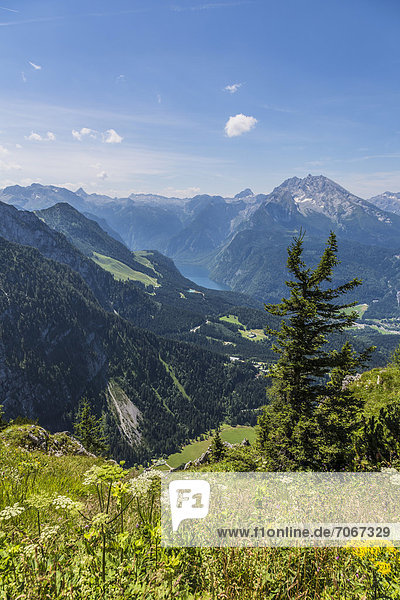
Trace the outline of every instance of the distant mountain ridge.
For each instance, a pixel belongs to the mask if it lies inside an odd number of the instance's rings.
[[[382,194],[372,197],[369,201],[373,204],[386,211],[392,212],[396,214],[400,214],[400,192],[396,193],[391,192],[387,191]]]
[[[0,192],[0,200],[25,210],[42,210],[64,201],[85,215],[89,213],[90,218],[103,219],[101,225],[103,229],[109,228],[109,232],[115,231],[131,250],[154,249],[167,254],[174,258],[184,256],[187,250],[189,256],[198,252],[199,246],[204,255],[204,248],[210,241],[215,248],[222,236],[234,229],[235,223],[247,217],[257,204],[261,202],[265,195],[254,196],[249,188],[240,193],[234,198],[226,198],[204,194],[184,199],[163,197],[159,195],[143,194],[132,194],[126,198],[113,198],[98,194],[88,194],[81,188],[75,192],[54,186],[44,186],[40,184],[33,184],[27,187],[13,186],[5,188]],[[202,228],[205,222],[213,222],[216,218],[216,237],[199,237],[193,240],[194,231]],[[221,214],[214,214],[219,209]],[[228,224],[227,219],[234,223]]]
[[[75,192],[62,188],[33,184],[27,187],[11,186],[0,191],[0,200],[26,210],[42,210],[64,201],[84,214],[89,212],[90,218],[101,219],[102,230],[109,227],[111,236],[115,233],[132,250],[154,249],[184,261],[204,259],[231,240],[235,233],[247,228],[282,227],[303,227],[311,233],[318,232],[324,235],[333,227],[341,237],[396,248],[400,228],[400,195],[387,192],[368,201],[360,198],[326,177],[309,175],[305,178],[291,177],[278,186],[269,194],[255,194],[248,187],[231,198],[204,194],[182,199],[151,194],[132,194],[126,198],[114,198],[97,194],[88,194],[81,188]]]
[[[311,233],[315,232],[325,235],[333,228],[339,236],[350,240],[363,242],[384,246],[395,247],[399,246],[400,220],[399,216],[383,210],[371,203],[350,193],[341,186],[323,176],[316,177],[309,175],[303,179],[296,177],[287,180],[270,193],[250,218],[241,224],[241,229],[252,228],[258,229],[270,226],[289,228],[302,227]]]
[[[95,215],[97,219],[104,219],[112,231],[116,231],[130,250],[156,249],[181,263],[202,264],[211,270],[211,277],[236,291],[250,293],[262,301],[278,297],[283,289],[280,275],[284,268],[286,247],[295,234],[304,229],[316,253],[331,230],[336,232],[342,252],[341,271],[356,274],[359,266],[366,275],[363,291],[368,301],[384,299],[388,306],[395,307],[395,296],[400,286],[397,257],[400,253],[400,223],[399,194],[386,193],[368,200],[358,197],[323,175],[303,177],[291,177],[268,194],[255,194],[248,187],[231,198],[204,194],[182,200],[147,194],[132,194],[127,198],[112,198],[79,190],[75,193],[52,186],[33,185],[26,188],[15,186],[1,191],[0,198],[21,208],[28,206],[32,210],[36,204],[47,205],[57,198],[66,201],[81,212]],[[366,256],[370,257],[368,265],[364,260]],[[381,256],[381,265],[375,258]]]
[[[123,244],[109,235],[94,221],[88,218],[67,203],[59,203],[47,209],[35,211],[36,215],[51,228],[65,235],[69,242],[85,255],[99,263],[99,253],[105,259],[112,258],[133,270],[134,284],[141,287],[147,294],[145,304],[152,303],[154,316],[161,312],[154,307],[161,302],[165,313],[169,307],[178,311],[181,319],[186,316],[188,324],[195,320],[202,321],[204,315],[216,314],[238,304],[255,306],[255,302],[237,293],[203,289],[181,275],[172,260],[157,251],[131,251]],[[145,326],[157,332],[158,318],[151,320]],[[200,293],[185,293],[192,288],[196,289]],[[123,310],[121,314],[127,316]],[[144,287],[146,282],[149,287]],[[18,215],[23,213],[16,211]],[[176,319],[177,325],[180,319]]]

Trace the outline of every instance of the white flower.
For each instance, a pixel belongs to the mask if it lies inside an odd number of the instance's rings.
[[[47,542],[49,541],[56,536],[58,532],[60,527],[56,525],[57,526],[45,526],[42,530],[40,537],[41,541],[43,542]]]
[[[26,509],[18,503],[13,504],[15,505],[5,507],[1,512],[0,510],[0,522],[2,521],[6,521],[11,519],[17,517],[23,513]]]
[[[59,495],[53,499],[52,504],[58,509],[63,509],[70,512],[77,512],[83,510],[84,506],[81,502],[77,502],[66,496]]]
[[[35,558],[36,554],[36,552],[39,547],[37,544],[25,544],[22,549],[22,553],[29,558]]]

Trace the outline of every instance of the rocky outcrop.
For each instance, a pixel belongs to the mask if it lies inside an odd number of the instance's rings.
[[[193,461],[190,461],[184,465],[183,470],[188,470],[191,468],[200,466],[206,464],[210,461],[212,453],[211,448],[211,443],[207,450],[197,459]],[[248,439],[244,438],[239,444],[232,444],[224,440],[223,443],[224,447],[230,449],[237,447],[246,447],[251,445]],[[179,468],[173,470],[180,470]]]
[[[7,446],[19,447],[29,451],[39,451],[50,455],[59,456],[69,455],[92,456],[96,456],[87,451],[82,444],[67,431],[51,434],[45,429],[37,425],[30,424],[28,425],[12,425],[3,430],[0,434],[0,440]]]

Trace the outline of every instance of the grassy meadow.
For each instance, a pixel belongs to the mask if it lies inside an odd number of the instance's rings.
[[[140,282],[147,286],[160,287],[157,279],[146,274],[132,269],[123,263],[115,259],[103,255],[96,252],[93,252],[92,260],[104,269],[112,274],[115,279],[123,281],[131,280]],[[141,261],[143,264],[147,264],[148,260],[141,256]]]
[[[211,443],[212,437],[212,433],[203,440],[196,440],[189,444],[183,447],[181,451],[170,455],[166,460],[167,463],[170,467],[175,468],[190,461],[193,461],[200,457],[208,448]],[[232,444],[241,443],[246,437],[250,442],[254,442],[256,436],[255,427],[241,426],[232,427],[226,424],[221,427],[221,439]]]
[[[159,497],[160,473],[129,470],[111,461],[85,456],[56,456],[37,451],[28,451],[23,447],[30,425],[7,428],[0,437],[0,600],[131,600],[135,599],[156,600],[175,598],[181,600],[317,600],[387,598],[399,598],[400,553],[394,548],[291,549],[160,548]]]
[[[238,331],[244,339],[248,339],[252,341],[260,341],[266,339],[265,333],[263,329],[249,329],[244,325],[240,322],[238,316],[230,314],[220,317],[220,321],[230,323],[238,326]]]

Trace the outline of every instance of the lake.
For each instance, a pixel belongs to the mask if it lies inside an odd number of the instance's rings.
[[[198,285],[206,288],[215,290],[224,291],[228,291],[231,289],[229,287],[214,281],[209,278],[209,273],[207,269],[203,266],[195,265],[187,263],[182,264],[178,263],[175,263],[177,267],[184,277],[189,279]]]

